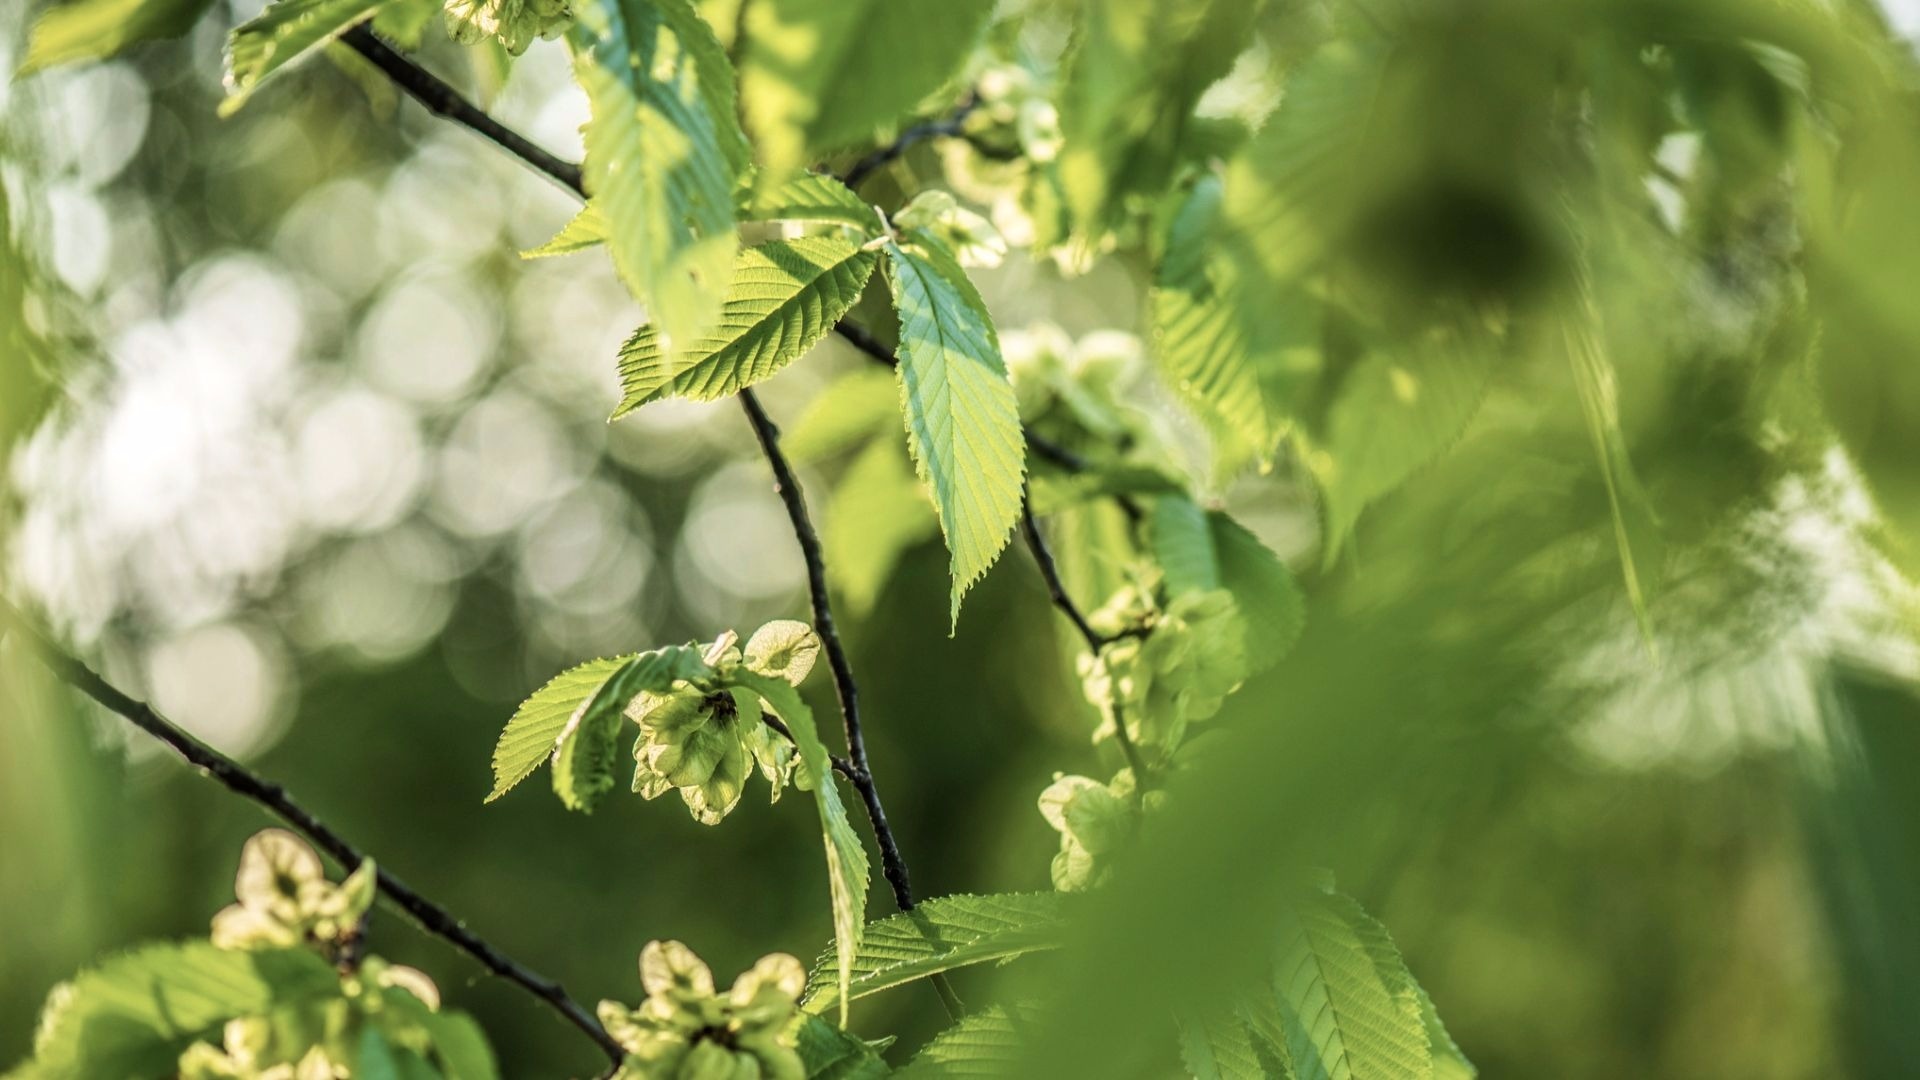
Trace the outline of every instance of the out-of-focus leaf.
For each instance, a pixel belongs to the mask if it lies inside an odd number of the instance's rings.
[[[238,951],[219,949],[203,941],[149,946],[109,959],[54,990],[43,1014],[28,1075],[49,1080],[90,1080],[97,1077],[162,1077],[172,1075],[179,1055],[190,1043],[216,1035],[228,1019],[264,1013],[275,1006],[339,995],[339,976],[315,952],[305,949]]]
[[[916,232],[903,244],[888,244],[891,289],[901,325],[898,372],[909,443],[920,475],[931,491],[952,559],[951,621],[956,624],[962,596],[984,574],[1005,547],[1019,513],[1025,474],[1025,441],[1015,399],[990,315],[966,274],[938,242]]]
[[[725,60],[707,25],[680,0],[590,0],[577,6],[570,34],[576,77],[588,95],[592,115],[585,131],[587,187],[607,222],[609,246],[617,271],[642,302],[671,352],[686,348],[718,317],[737,246],[732,192],[742,162],[735,116],[718,108]]]
[[[916,476],[897,431],[871,441],[840,478],[826,508],[824,525],[826,557],[848,613],[857,618],[870,613],[904,553],[939,534],[939,523]],[[889,419],[892,423],[895,406],[889,402]],[[898,397],[891,385],[889,394]]]
[[[177,37],[186,32],[207,8],[211,0],[76,0],[47,9],[34,23],[20,71],[22,75],[68,63],[110,57],[137,43]]]
[[[1305,602],[1289,568],[1257,537],[1223,511],[1206,511],[1183,496],[1164,496],[1154,501],[1150,525],[1153,550],[1170,593],[1224,589],[1233,596],[1244,626],[1246,650],[1252,673],[1258,673],[1278,662],[1298,640],[1305,621]]]
[[[1082,6],[1076,49],[1070,60],[1061,102],[1062,149],[1058,167],[1069,206],[1083,229],[1109,225],[1117,209],[1131,196],[1157,197],[1171,182],[1196,104],[1207,87],[1225,75],[1251,40],[1252,21],[1261,4],[1256,0],[1193,0],[1174,4],[1157,0],[1091,0]]]
[[[1233,1011],[1208,1020],[1183,1022],[1180,1026],[1181,1059],[1195,1080],[1268,1080],[1271,1074],[1263,1068],[1251,1034],[1243,1018]]]
[[[1492,369],[1491,343],[1442,330],[1393,354],[1376,352],[1363,358],[1338,388],[1324,443],[1308,452],[1308,463],[1324,491],[1325,559],[1334,560],[1365,506],[1394,490],[1462,437],[1485,395]]]
[[[837,236],[819,236],[767,243],[742,250],[736,259],[730,291],[717,323],[668,357],[652,324],[642,327],[621,347],[620,376],[625,395],[613,414],[615,420],[652,400],[673,396],[705,401],[725,397],[764,380],[807,353],[857,301],[878,260],[877,252],[866,251]]]
[[[845,452],[882,432],[898,429],[899,391],[895,374],[877,366],[862,366],[843,375],[818,394],[784,434],[783,447],[795,463],[812,463]]]
[[[855,960],[849,993],[855,999],[960,967],[1010,959],[1033,951],[1057,947],[1064,926],[1063,895],[1058,893],[947,896],[918,903],[913,910],[868,924]],[[820,1013],[840,997],[835,951],[830,948],[810,973],[804,1004],[809,1012]]]
[[[220,106],[221,115],[230,115],[242,107],[263,82],[332,41],[380,7],[384,0],[276,0],[259,16],[235,28],[228,39],[226,80],[227,96]]]
[[[897,122],[953,76],[978,39],[994,7],[992,0],[752,0],[744,10],[744,39],[740,46],[742,109],[761,151],[766,183],[777,183],[811,160],[871,138],[875,130]]]

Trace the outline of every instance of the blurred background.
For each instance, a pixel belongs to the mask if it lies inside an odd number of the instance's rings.
[[[734,404],[657,403],[612,426],[615,350],[641,317],[600,256],[521,261],[573,213],[570,197],[348,62],[309,64],[230,121],[216,119],[224,31],[253,7],[216,6],[183,40],[0,84],[12,349],[25,339],[65,388],[42,416],[26,379],[0,385],[0,419],[25,416],[4,481],[4,586],[119,685],[277,781],[408,882],[583,1000],[638,996],[635,956],[649,938],[681,938],[726,974],[775,949],[811,958],[829,937],[814,821],[805,802],[747,803],[719,829],[699,827],[674,805],[613,798],[591,818],[568,814],[535,783],[483,808],[492,741],[519,698],[582,659],[805,615],[802,566],[766,469]],[[1920,992],[1920,906],[1905,875],[1920,862],[1912,592],[1863,537],[1871,514],[1843,461],[1815,456],[1765,478],[1765,493],[1702,535],[1693,569],[1656,607],[1661,665],[1627,612],[1513,604],[1493,646],[1454,638],[1456,666],[1412,686],[1459,719],[1522,677],[1550,684],[1554,726],[1489,755],[1442,811],[1368,827],[1395,872],[1343,876],[1390,928],[1483,1076],[1799,1078],[1914,1075],[1920,1047],[1899,1035]],[[1052,773],[1093,768],[1069,643],[1024,552],[1012,551],[968,600],[955,637],[946,636],[946,554],[928,533],[846,618],[876,770],[921,895],[1046,888],[1055,839],[1033,804]],[[150,938],[200,935],[229,894],[239,844],[266,822],[254,808],[191,774],[119,720],[75,700],[15,647],[0,648],[0,1064],[22,1058],[48,988],[101,954]],[[1556,480],[1553,452],[1525,458],[1501,442],[1475,448],[1380,523],[1357,558],[1366,573],[1316,574],[1311,508],[1286,470],[1244,480],[1218,495],[1309,577],[1311,604],[1360,612],[1414,569],[1368,559],[1401,545],[1459,554],[1422,602],[1433,620],[1502,601],[1473,591],[1522,541],[1480,544],[1495,516],[1463,514],[1454,494]],[[383,909],[372,926],[376,952],[433,972],[450,1001],[478,1015],[511,1077],[577,1076],[597,1067],[595,1050],[535,1003]],[[1124,262],[1078,277],[1021,261],[980,277],[1010,349],[1136,323],[1145,276]],[[537,47],[507,69],[440,41],[423,58],[536,142],[575,158],[585,109],[558,46]],[[766,404],[786,424],[859,357],[833,340],[766,386]],[[860,1024],[916,1044],[941,1024],[936,1000],[909,990],[864,1005]],[[16,66],[28,11],[0,0],[0,67]],[[1548,679],[1522,646],[1535,635],[1566,644]],[[821,504],[842,464],[823,457],[802,476]],[[1920,32],[1920,0],[1888,7],[1902,33]],[[1376,679],[1351,649],[1327,670]]]

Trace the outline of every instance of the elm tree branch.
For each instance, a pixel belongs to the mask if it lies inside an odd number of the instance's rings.
[[[59,679],[152,736],[200,772],[286,822],[345,867],[356,868],[365,860],[363,853],[301,805],[279,784],[268,780],[194,737],[146,704],[121,691],[47,637],[12,604],[0,598],[0,621],[32,647],[42,662]],[[382,866],[378,869],[377,888],[428,932],[439,936],[495,973],[542,999],[599,1045],[615,1064],[623,1060],[625,1051],[583,1007],[569,997],[559,983],[518,963],[465,926],[457,917],[412,889]]]

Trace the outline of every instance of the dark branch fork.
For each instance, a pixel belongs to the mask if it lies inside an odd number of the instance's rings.
[[[7,629],[29,644],[57,677],[169,747],[179,757],[225,787],[279,817],[350,870],[364,862],[364,854],[291,797],[280,785],[261,777],[177,726],[149,706],[118,689],[77,659],[60,649],[13,605],[0,598],[0,629]],[[567,995],[559,983],[519,964],[466,927],[463,922],[380,867],[377,880],[379,890],[429,932],[443,938],[490,970],[547,1002],[569,1022],[593,1039],[617,1064],[625,1053],[591,1014]]]

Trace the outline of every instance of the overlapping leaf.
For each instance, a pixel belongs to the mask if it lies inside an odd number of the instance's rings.
[[[891,288],[901,327],[898,351],[902,406],[912,451],[922,480],[929,486],[951,556],[951,619],[956,622],[962,596],[1003,551],[1019,512],[1025,472],[1025,437],[991,317],[964,272],[939,242],[915,232],[902,244],[888,244]]]
[[[1169,185],[1200,94],[1230,70],[1236,57],[1248,45],[1259,0],[1194,0],[1170,4],[1159,0],[1091,0],[1083,5],[1076,49],[1069,62],[1061,103],[1062,147],[1059,170],[1069,208],[1084,228],[1104,227],[1129,195],[1157,196]]]
[[[612,416],[616,420],[647,402],[668,396],[713,401],[768,378],[810,350],[857,301],[878,260],[877,252],[864,251],[838,236],[817,236],[769,243],[742,250],[736,259],[728,297],[716,324],[669,358],[653,325],[642,326],[621,348],[619,368],[624,397]]]
[[[1418,986],[1383,927],[1352,900],[1337,894],[1320,892],[1295,905],[1278,957],[1275,985],[1286,1041],[1285,1056],[1298,1080],[1430,1080],[1435,1068],[1420,1008]]]
[[[1233,596],[1245,629],[1246,653],[1253,673],[1266,669],[1286,654],[1298,639],[1305,622],[1305,602],[1291,571],[1275,552],[1225,512],[1204,510],[1184,496],[1162,496],[1154,501],[1149,526],[1153,551],[1171,593],[1224,588]]]
[[[575,709],[557,737],[553,754],[553,787],[567,808],[587,812],[616,785],[615,770],[621,756],[617,739],[625,723],[624,709],[643,691],[666,691],[678,680],[694,678],[710,672],[698,648],[683,645],[661,648],[636,655],[617,668]]]
[[[179,36],[189,30],[209,5],[210,0],[77,0],[48,8],[34,23],[20,73],[27,74],[63,64],[112,57],[133,44]]]
[[[994,7],[993,0],[757,0],[744,9],[740,80],[744,114],[760,148],[768,183],[777,183],[807,162],[870,138],[876,129],[895,123],[953,76],[978,39]]]
[[[912,910],[869,924],[854,962],[848,995],[858,998],[956,968],[1008,959],[1035,951],[1057,947],[1064,928],[1064,897],[1057,893],[952,896],[924,901]],[[831,963],[838,953],[830,949],[811,972],[804,1001],[807,1010],[818,1013],[841,999],[838,973]]]
[[[742,668],[735,673],[740,685],[759,695],[787,725],[811,784],[822,825],[835,937],[836,975],[841,994],[841,1021],[845,1022],[851,982],[863,936],[869,868],[866,851],[852,826],[841,801],[829,754],[819,736],[813,715],[790,682]]]
[[[1027,1004],[993,1005],[972,1013],[928,1043],[897,1075],[915,1080],[950,1077],[1000,1077],[1015,1075],[1031,1033],[1042,1020],[1038,1010]]]
[[[744,160],[735,117],[726,104],[732,92],[713,83],[727,79],[724,56],[707,25],[681,0],[590,0],[578,6],[569,36],[574,49],[576,77],[588,95],[592,115],[585,131],[585,182],[607,223],[608,242],[616,269],[643,303],[671,349],[683,348],[716,319],[737,248],[732,191]]]
[[[219,108],[223,116],[237,111],[265,80],[328,43],[379,8],[382,0],[276,0],[259,16],[235,28],[229,39],[226,83],[228,95]]]
[[[495,783],[485,801],[491,802],[505,794],[551,757],[558,739],[572,717],[614,673],[631,661],[631,656],[591,660],[556,676],[520,704],[499,737],[492,760]]]

